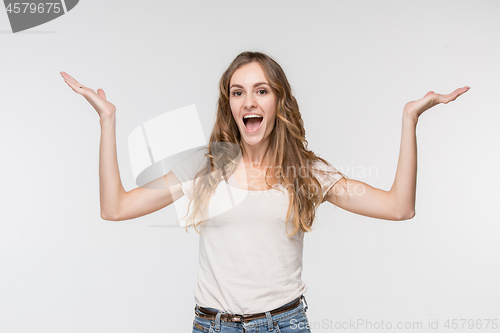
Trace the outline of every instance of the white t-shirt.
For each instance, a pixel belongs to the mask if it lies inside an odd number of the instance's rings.
[[[248,191],[232,186],[231,182],[221,181],[211,198],[208,209],[217,214],[202,223],[200,231],[199,250],[198,282],[194,290],[195,303],[203,307],[208,307],[235,314],[251,314],[264,312],[280,307],[307,292],[307,285],[301,280],[303,243],[304,232],[299,230],[294,236],[288,236],[285,227],[285,220],[288,207],[288,195],[284,186],[278,185],[285,193],[273,188],[267,191]],[[182,184],[183,191],[190,199],[192,195],[192,181],[199,169],[207,160],[203,155],[206,150],[201,149],[171,170]],[[333,171],[332,176],[326,176],[321,173],[315,173],[321,183],[324,197],[329,189],[342,177],[336,168],[317,162],[312,168],[319,168]],[[289,234],[295,229],[291,217],[287,225]],[[231,196],[232,204],[228,206],[228,192]]]

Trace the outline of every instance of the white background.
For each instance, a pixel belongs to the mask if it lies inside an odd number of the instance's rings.
[[[98,115],[88,102],[69,88],[58,72],[65,71],[93,90],[103,88],[109,100],[117,106],[117,151],[123,187],[128,191],[136,187],[131,170],[127,144],[129,132],[158,114],[196,103],[207,139],[214,123],[219,78],[231,61],[243,50],[263,51],[275,58],[285,70],[301,107],[310,148],[350,177],[389,191],[395,176],[400,144],[402,110],[406,102],[421,98],[430,90],[444,94],[467,85],[472,88],[452,103],[431,108],[421,116],[417,127],[418,169],[416,217],[400,222],[375,219],[349,213],[328,203],[322,205],[313,232],[305,235],[303,280],[307,283],[308,316],[315,332],[340,331],[320,324],[367,320],[373,323],[422,322],[426,333],[429,320],[438,322],[441,330],[447,319],[500,320],[499,224],[496,210],[499,200],[499,110],[497,98],[500,87],[500,1],[105,1],[85,0],[61,18],[13,35],[5,10],[0,10],[0,132],[2,177],[0,239],[0,332],[102,333],[190,332],[194,315],[193,289],[197,278],[198,234],[192,229],[170,228],[176,217],[173,205],[142,218],[119,222],[103,221],[99,212],[98,153],[100,134]],[[361,326],[341,331],[381,332]]]

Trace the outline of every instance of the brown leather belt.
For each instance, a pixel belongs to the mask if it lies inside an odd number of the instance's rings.
[[[232,322],[244,322],[246,323],[252,320],[262,318],[267,318],[265,313],[250,314],[242,315],[238,314],[222,313],[220,319],[221,321]],[[195,313],[198,317],[210,320],[215,320],[217,312],[211,310],[197,305],[195,308]],[[287,306],[281,307],[270,311],[271,316],[283,313],[292,309],[300,305],[301,304],[302,296],[301,296],[295,300],[295,302]],[[198,309],[203,312],[205,313],[198,312]]]

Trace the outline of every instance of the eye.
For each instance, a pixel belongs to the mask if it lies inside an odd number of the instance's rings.
[[[234,91],[231,95],[239,97],[237,96],[241,96],[236,94],[241,93],[241,91]]]
[[[267,93],[267,90],[265,89],[261,89],[257,92],[259,92],[263,91],[264,93],[262,95]]]

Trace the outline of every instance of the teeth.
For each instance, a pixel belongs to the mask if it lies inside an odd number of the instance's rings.
[[[258,118],[256,117],[262,118],[262,116],[254,115],[246,115],[245,114],[244,119],[251,118]]]

